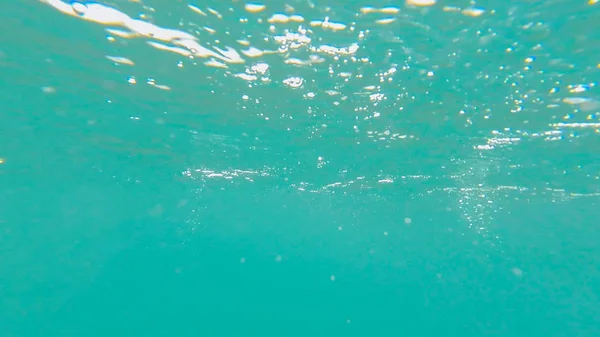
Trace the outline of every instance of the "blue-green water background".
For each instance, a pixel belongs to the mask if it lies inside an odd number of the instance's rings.
[[[261,57],[270,65],[271,83],[252,86],[217,69],[151,48],[139,39],[110,44],[101,26],[61,14],[46,4],[30,1],[4,1],[0,6],[0,299],[0,336],[598,336],[600,330],[599,139],[597,128],[557,128],[550,125],[559,122],[597,123],[597,106],[585,109],[562,103],[568,85],[591,84],[591,89],[580,95],[596,101],[599,57],[598,10],[582,1],[491,1],[481,5],[496,14],[473,18],[441,11],[441,3],[427,12],[403,8],[398,23],[381,27],[357,13],[361,5],[383,6],[394,3],[321,1],[312,9],[302,1],[289,1],[308,18],[323,18],[325,4],[332,8],[328,16],[372,31],[357,53],[370,62],[344,64],[331,58],[310,68],[287,65],[278,55]],[[212,38],[230,42],[247,35],[270,34],[266,25],[240,23],[241,3],[225,1],[202,2],[225,13]],[[191,14],[185,2],[154,1],[153,22],[176,28],[181,21],[202,23],[202,17]],[[352,43],[351,35],[315,32],[313,38],[332,45]],[[396,75],[393,82],[379,83],[378,74],[394,64],[412,66]],[[363,91],[367,85],[378,85],[387,99],[375,104]],[[135,17],[140,5],[119,1],[108,3]],[[133,67],[115,65],[104,57],[117,54],[136,61]],[[294,90],[281,83],[288,76],[304,77],[305,87]],[[333,69],[365,74],[348,82],[329,73]],[[150,77],[173,88],[165,92],[144,83]],[[333,88],[349,97],[343,101],[322,93]],[[514,140],[483,149],[494,137]],[[531,70],[523,71],[527,57],[536,57]],[[126,82],[131,75],[139,79],[138,86]],[[303,96],[310,91],[318,95],[312,100]],[[468,6],[466,1],[446,5]],[[480,36],[493,35],[483,44]],[[377,111],[380,117],[364,119]],[[395,133],[412,137],[389,137]]]

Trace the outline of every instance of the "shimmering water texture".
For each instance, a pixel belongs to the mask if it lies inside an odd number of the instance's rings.
[[[419,337],[600,336],[600,252],[597,215],[600,204],[600,100],[598,82],[600,75],[600,2],[584,0],[509,1],[505,0],[254,0],[100,0],[96,1],[4,0],[0,18],[0,76],[3,85],[0,95],[0,337],[133,336],[265,336]]]
[[[144,39],[148,46],[180,57],[172,66],[174,72],[193,67],[217,68],[219,72],[206,78],[213,94],[237,88],[229,94],[238,112],[268,130],[289,131],[297,145],[310,141],[349,146],[361,161],[371,161],[371,168],[346,162],[324,149],[310,160],[224,169],[192,166],[182,172],[183,177],[204,181],[220,179],[248,182],[297,171],[304,166],[339,172],[330,182],[306,175],[288,183],[294,190],[318,193],[333,193],[400,185],[415,186],[429,182],[429,191],[444,191],[455,196],[456,204],[450,207],[460,209],[468,225],[496,245],[502,241],[489,228],[501,206],[495,201],[512,193],[543,194],[551,202],[598,195],[600,173],[591,166],[574,163],[560,172],[553,171],[558,158],[541,157],[527,161],[524,153],[541,144],[556,143],[556,148],[567,153],[581,152],[600,132],[600,105],[596,92],[600,65],[596,48],[591,48],[599,34],[592,29],[599,12],[595,1],[578,4],[576,10],[560,1],[528,2],[513,6],[498,2],[464,5],[428,0],[410,0],[398,6],[378,6],[351,1],[345,6],[333,6],[321,1],[281,1],[243,3],[239,1],[175,2],[163,10],[138,1],[115,4],[69,2],[46,0],[41,1],[68,16],[104,26],[108,42],[124,53],[105,57],[119,67],[135,67],[138,61],[127,57],[126,40]],[[527,175],[533,164],[559,177],[571,176],[578,184],[566,186],[556,181],[517,182],[511,177]],[[260,91],[274,83],[290,89],[305,105],[281,110],[280,97],[271,97]],[[404,167],[417,163],[433,166],[441,175],[422,169],[405,169],[377,164],[399,151],[409,151]],[[186,90],[151,76],[141,80],[132,75],[122,79],[133,86],[141,82],[165,91]],[[273,147],[256,136],[252,151],[273,151]],[[379,155],[361,156],[361,149],[380,149]],[[428,155],[424,155],[418,144],[425,144]],[[338,133],[335,138],[327,136],[332,128]],[[546,16],[562,11],[563,17]],[[200,133],[197,141],[207,141]]]

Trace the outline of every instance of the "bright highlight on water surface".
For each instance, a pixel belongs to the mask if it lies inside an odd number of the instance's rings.
[[[404,25],[434,41],[441,38],[428,22],[412,20],[410,14],[434,11],[463,20],[465,24],[484,25],[486,16],[497,15],[494,11],[475,4],[463,7],[451,3],[432,0],[406,0],[397,6],[370,6],[365,3],[356,9],[357,13],[332,13],[326,8],[309,16],[286,3],[274,9],[260,1],[237,4],[239,8],[215,9],[194,1],[183,8],[191,13],[191,22],[180,21],[179,27],[160,26],[160,20],[150,22],[149,17],[155,9],[139,3],[145,13],[136,17],[108,4],[97,2],[71,2],[56,0],[40,0],[63,14],[103,26],[111,43],[121,40],[143,38],[148,46],[183,57],[176,67],[183,68],[200,61],[204,66],[223,69],[223,74],[248,83],[248,88],[276,81],[293,90],[300,90],[305,100],[323,97],[334,97],[333,106],[339,106],[354,95],[368,98],[369,105],[353,107],[359,121],[365,122],[386,117],[378,107],[388,102],[397,102],[396,110],[404,110],[403,101],[428,100],[434,92],[428,91],[426,81],[440,81],[439,72],[450,67],[469,69],[472,63],[452,64],[454,59],[460,59],[460,50],[447,50],[443,56],[448,65],[432,61],[432,55],[420,55],[417,49],[405,43],[402,36],[393,34],[398,25]],[[564,128],[593,128],[597,125],[599,102],[588,93],[597,83],[549,83],[547,94],[523,90],[523,79],[530,74],[544,74],[535,55],[544,52],[544,46],[539,44],[522,59],[522,69],[510,69],[501,64],[496,65],[505,78],[494,77],[483,71],[476,73],[474,79],[481,84],[501,82],[513,90],[505,96],[507,110],[513,114],[521,113],[527,103],[545,106],[549,110],[569,106],[585,114],[584,119],[575,121],[574,113],[568,113],[546,126],[551,130],[528,131],[509,129],[496,131],[474,148],[481,150],[488,150],[520,142],[524,137],[545,137],[549,141],[561,139]],[[415,136],[398,130],[365,128],[358,123],[352,127],[355,133],[365,133],[371,140],[379,142],[417,140]],[[363,67],[377,68],[379,64],[368,51],[370,39],[381,39],[384,43],[395,44],[404,54],[400,55],[389,52],[383,56],[385,68],[368,75],[358,71]],[[325,67],[336,85],[324,88],[313,79],[290,72],[273,75],[282,65],[302,68]],[[487,55],[486,44],[503,37],[494,31],[481,28],[474,37],[456,37],[454,43],[472,41],[478,48],[475,55]],[[138,79],[131,75],[127,81],[132,85],[143,83],[162,90],[176,90],[159,78]],[[474,107],[467,101],[461,110],[448,112],[462,117],[467,125],[474,124]],[[118,66],[135,67],[138,61],[124,55],[106,55],[106,59]],[[214,26],[233,14],[237,18],[238,26],[222,32]],[[264,26],[264,36],[244,34],[243,29],[248,22]],[[402,86],[407,77],[418,77],[425,88]],[[239,95],[241,102],[261,102],[249,91]],[[488,119],[494,118],[494,110],[478,109],[475,115]],[[401,90],[395,98],[384,88],[388,85],[401,85]],[[522,25],[521,30],[546,29],[543,23]],[[504,50],[508,57],[519,49],[519,43],[515,42]],[[353,83],[362,90],[343,90],[343,84]],[[401,61],[390,64],[386,61],[393,58]],[[452,87],[452,78],[447,78],[448,86]],[[357,24],[356,17],[361,17],[361,25]],[[563,60],[552,60],[558,65]],[[375,32],[377,26],[385,27]],[[597,67],[597,62],[589,67]]]

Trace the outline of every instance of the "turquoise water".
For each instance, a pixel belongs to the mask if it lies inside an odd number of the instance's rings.
[[[594,24],[600,17],[600,4],[568,1],[481,2],[445,1],[415,7],[399,1],[263,1],[264,8],[237,1],[105,1],[85,4],[27,0],[1,4],[0,71],[0,336],[576,336],[597,336],[600,332],[600,255],[598,227],[600,172],[599,33]]]

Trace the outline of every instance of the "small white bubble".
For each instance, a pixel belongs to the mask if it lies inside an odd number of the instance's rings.
[[[245,257],[241,257],[243,258],[240,258],[240,263],[243,264],[246,262],[246,258]]]
[[[330,278],[331,281],[335,281],[335,275],[331,275]]]
[[[342,231],[343,229],[343,227],[342,226],[338,226],[338,231]]]
[[[384,236],[388,236],[388,232],[386,231],[384,231],[383,234]]]
[[[52,94],[56,92],[56,89],[53,87],[45,86],[47,87],[42,87],[42,91],[47,94]]]
[[[522,277],[523,275],[523,271],[519,268],[516,267],[512,269],[513,274],[518,277]]]
[[[283,79],[283,83],[287,85],[292,88],[300,88],[303,84],[303,79],[299,77],[291,77],[284,80]]]
[[[409,223],[410,225],[412,221],[411,218],[407,217],[405,218],[404,219],[404,223],[408,225]]]
[[[266,6],[262,4],[250,3],[245,5],[245,9],[249,12],[256,13],[262,11],[266,8]]]
[[[269,67],[269,65],[265,63],[259,63],[253,66],[252,65],[252,70],[263,75],[268,71]]]

